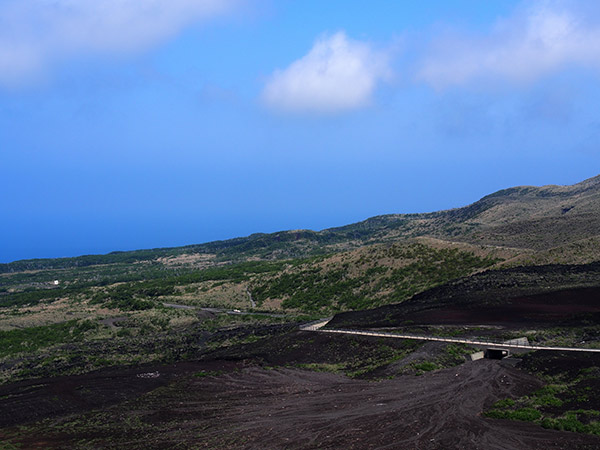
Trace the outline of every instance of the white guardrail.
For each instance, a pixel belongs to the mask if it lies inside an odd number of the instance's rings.
[[[505,348],[510,349],[543,350],[586,352],[600,352],[600,349],[572,347],[559,347],[532,345],[523,338],[506,341],[482,340],[477,340],[416,335],[403,334],[345,329],[322,329],[331,319],[322,319],[307,324],[300,327],[301,330],[331,333],[358,335],[392,338],[432,341],[466,344],[499,349]]]

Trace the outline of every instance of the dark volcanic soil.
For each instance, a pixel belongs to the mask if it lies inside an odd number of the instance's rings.
[[[106,369],[82,375],[37,379],[0,386],[0,428],[12,425],[25,424],[42,419],[63,416],[70,413],[77,413],[97,408],[107,407],[139,396],[145,393],[167,385],[179,374],[185,373],[198,368],[197,364],[182,363],[168,366],[145,365],[124,368],[120,367]],[[220,370],[233,367],[234,363],[220,362],[208,362],[202,365],[206,370]]]
[[[18,440],[28,448],[171,448],[177,442],[180,448],[311,449],[315,448],[472,449],[495,449],[600,448],[600,437],[544,430],[537,425],[481,418],[480,412],[500,397],[521,395],[540,386],[539,382],[525,373],[496,361],[482,360],[418,377],[410,376],[378,382],[349,379],[339,375],[292,369],[265,370],[256,366],[211,377],[187,376],[165,388],[113,407],[104,413],[90,413],[77,423],[59,420],[28,429],[28,434]],[[7,429],[0,436],[5,439],[11,433]]]
[[[582,265],[556,265],[525,267],[503,270],[492,270],[450,282],[416,295],[408,301],[394,305],[389,305],[370,310],[342,313],[335,316],[328,326],[335,328],[367,328],[393,326],[400,326],[407,323],[425,325],[497,325],[508,327],[536,326],[540,327],[577,326],[593,323],[600,323],[600,263]]]
[[[244,448],[431,448],[441,449],[460,448],[500,449],[521,448],[533,449],[561,445],[565,447],[586,443],[600,444],[600,439],[561,433],[549,433],[538,427],[482,419],[479,414],[485,404],[498,395],[516,394],[537,385],[534,380],[511,368],[489,361],[482,361],[420,377],[406,377],[374,383],[350,380],[332,374],[317,374],[291,370],[284,370],[270,373],[254,370],[247,371],[243,377],[232,377],[224,383],[213,382],[212,388],[224,393],[218,399],[234,406],[222,415],[225,421],[237,424],[226,433],[243,438]],[[209,449],[211,440],[219,442],[220,427],[208,431],[209,442],[204,446]],[[265,397],[264,385],[271,387],[269,392]]]
[[[408,449],[600,449],[600,437],[596,436],[546,430],[535,424],[483,418],[480,413],[499,399],[527,395],[542,386],[534,376],[503,361],[480,360],[418,376],[408,375],[376,382],[349,378],[342,375],[298,369],[293,366],[299,363],[329,361],[335,354],[338,361],[348,361],[358,353],[361,360],[382,345],[379,339],[332,336],[307,332],[295,332],[254,344],[254,351],[247,345],[207,355],[208,360],[168,365],[120,369],[115,368],[86,375],[25,382],[2,387],[0,398],[2,425],[0,440],[23,444],[23,448],[106,448],[315,449],[364,449],[377,448]],[[269,357],[274,348],[284,349]],[[24,423],[25,428],[6,425]],[[31,419],[49,418],[32,424]],[[406,344],[395,344],[403,351]]]
[[[474,305],[468,308],[457,306],[446,306],[437,309],[416,312],[406,316],[406,319],[421,324],[480,324],[512,326],[535,325],[543,325],[564,326],[569,325],[578,320],[600,323],[600,288],[582,288],[511,298],[498,305]]]

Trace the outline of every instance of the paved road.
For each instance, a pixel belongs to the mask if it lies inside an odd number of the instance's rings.
[[[181,309],[196,309],[196,308],[192,306],[175,304],[167,303],[163,303],[163,306],[170,308]]]
[[[532,345],[521,341],[519,342],[495,342],[487,340],[476,340],[453,338],[392,333],[342,329],[322,329],[331,319],[323,319],[305,325],[301,327],[302,330],[319,332],[345,334],[372,336],[388,338],[410,339],[419,340],[445,342],[466,344],[480,346],[493,349],[515,349],[538,350],[570,351],[574,352],[600,352],[600,349],[569,347],[557,347]]]
[[[270,317],[274,317],[281,318],[287,316],[284,314],[269,313],[261,312],[234,310],[219,308],[200,307],[168,303],[163,303],[163,306],[170,308],[192,310],[204,311],[208,312],[225,314],[238,315],[256,315]]]

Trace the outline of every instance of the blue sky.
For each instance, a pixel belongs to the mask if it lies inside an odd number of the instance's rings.
[[[0,263],[26,258],[67,256],[133,249],[183,245],[276,230],[340,226],[380,214],[424,212],[466,205],[496,190],[516,185],[571,184],[599,174],[600,155],[600,7],[585,1],[521,1],[499,0],[412,1],[170,0],[0,0],[0,154],[1,180]]]

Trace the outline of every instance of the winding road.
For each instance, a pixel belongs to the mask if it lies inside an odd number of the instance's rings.
[[[573,347],[560,347],[532,345],[522,340],[498,342],[490,340],[479,340],[441,337],[405,334],[401,334],[385,332],[367,331],[344,329],[326,329],[322,328],[332,319],[328,318],[306,324],[300,327],[301,330],[319,332],[358,335],[393,338],[444,342],[466,344],[485,347],[491,349],[514,349],[537,350],[569,351],[574,352],[595,352],[600,353],[600,349]]]
[[[270,317],[275,317],[279,318],[286,317],[286,314],[281,314],[261,312],[249,311],[243,311],[235,309],[232,310],[223,308],[219,308],[201,307],[185,305],[168,303],[163,303],[163,306],[169,308],[204,311],[208,312],[235,315],[254,315]]]

